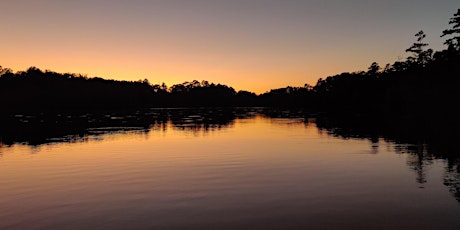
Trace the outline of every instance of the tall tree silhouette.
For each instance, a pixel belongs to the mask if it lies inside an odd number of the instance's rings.
[[[423,41],[426,36],[422,29],[419,32],[414,35],[417,39],[417,41],[412,44],[413,45],[404,51],[413,53],[413,56],[408,57],[407,61],[408,60],[411,64],[412,63],[423,65],[427,64],[431,59],[433,53],[433,49],[424,50],[424,46],[425,47],[429,45],[427,43],[423,43]]]
[[[448,45],[449,49],[454,49],[458,51],[460,51],[460,9],[458,9],[454,16],[450,19],[449,24],[451,24],[452,28],[444,30],[442,33],[441,37],[448,36],[453,36],[444,42],[444,44]]]

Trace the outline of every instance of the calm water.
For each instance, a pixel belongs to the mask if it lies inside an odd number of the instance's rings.
[[[47,143],[37,144],[17,143],[0,146],[0,229],[460,229],[460,204],[456,198],[459,177],[447,160],[428,156],[422,146],[399,144],[381,139],[375,140],[336,137],[327,130],[318,128],[314,119],[296,118],[272,118],[251,113],[251,116],[237,117],[224,123],[200,124],[200,115],[183,117],[181,122],[174,122],[169,118],[146,127],[104,127],[88,129],[85,135],[49,138]]]

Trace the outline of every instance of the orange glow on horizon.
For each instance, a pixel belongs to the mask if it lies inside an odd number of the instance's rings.
[[[292,86],[315,85],[318,79],[341,73],[366,70],[374,60],[382,67],[406,56],[405,50],[414,40],[413,34],[422,26],[428,35],[427,42],[434,51],[444,49],[443,40],[439,37],[458,5],[454,3],[441,3],[415,11],[404,4],[395,6],[378,2],[354,3],[335,2],[326,4],[307,1],[278,4],[269,3],[263,4],[236,1],[199,3],[188,1],[143,1],[135,4],[127,1],[117,2],[102,0],[97,2],[91,1],[20,1],[7,3],[9,10],[0,14],[0,21],[6,21],[0,56],[0,65],[20,72],[32,66],[61,73],[80,73],[88,76],[109,79],[134,81],[147,79],[154,84],[165,82],[168,86],[194,80],[206,80],[210,82],[224,84],[237,90],[247,90],[258,94],[277,88]]]
[[[244,90],[260,94],[273,89],[290,86],[297,87],[301,87],[305,84],[315,85],[319,78],[324,78],[339,72],[329,71],[330,75],[322,75],[321,71],[315,70],[309,71],[283,68],[275,69],[259,69],[255,72],[247,72],[235,69],[210,68],[204,67],[201,69],[188,65],[181,65],[177,63],[177,67],[175,69],[172,63],[155,68],[154,65],[142,65],[138,63],[132,67],[128,67],[115,58],[111,61],[107,60],[98,63],[99,58],[76,59],[72,62],[67,62],[63,59],[55,62],[53,57],[44,56],[40,61],[34,64],[21,64],[18,59],[10,59],[12,65],[4,65],[2,62],[4,68],[11,68],[14,72],[27,70],[30,66],[35,66],[43,71],[47,70],[60,73],[72,73],[85,75],[89,77],[100,77],[106,79],[133,81],[148,79],[151,84],[162,84],[163,82],[169,87],[173,85],[195,80],[201,81],[205,80],[211,83],[222,84],[232,87],[237,91]],[[23,63],[34,63],[31,61],[23,61]]]

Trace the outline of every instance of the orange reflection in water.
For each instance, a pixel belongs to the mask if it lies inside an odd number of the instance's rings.
[[[402,227],[409,223],[415,226],[419,224],[460,225],[456,218],[460,213],[459,205],[450,197],[439,179],[442,175],[442,162],[435,162],[424,189],[419,189],[413,174],[406,166],[403,155],[394,154],[390,143],[382,142],[376,151],[368,140],[334,138],[319,130],[314,123],[306,123],[301,119],[280,119],[258,116],[247,119],[236,119],[229,125],[207,128],[200,125],[167,123],[154,125],[149,132],[132,131],[85,137],[82,141],[73,143],[57,143],[35,147],[16,145],[2,149],[3,155],[0,159],[0,229],[28,229],[32,227],[49,229],[57,227],[123,229],[132,228],[155,229],[224,226],[231,228],[272,227],[287,228],[324,226],[333,229],[339,227],[376,227],[389,225]],[[435,203],[425,198],[437,196]],[[405,215],[405,224],[400,221],[400,215]],[[437,213],[435,218],[429,218],[433,212]]]

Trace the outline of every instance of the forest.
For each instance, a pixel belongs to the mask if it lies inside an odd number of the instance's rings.
[[[130,81],[109,80],[98,77],[88,77],[82,74],[66,73],[58,73],[48,70],[44,71],[36,67],[31,67],[24,71],[13,72],[12,69],[0,67],[0,93],[1,113],[6,114],[47,112],[116,110],[161,107],[237,107],[256,106],[284,108],[299,108],[312,113],[352,114],[361,116],[397,118],[401,120],[426,122],[432,120],[458,124],[456,108],[458,104],[460,76],[460,8],[449,21],[450,28],[444,30],[440,36],[445,38],[445,50],[433,51],[424,40],[426,34],[422,31],[416,32],[414,43],[405,50],[409,56],[403,61],[397,61],[382,67],[374,61],[367,70],[341,73],[321,79],[313,86],[307,84],[299,87],[288,86],[283,88],[274,89],[260,95],[246,91],[237,91],[230,86],[211,82],[194,80],[170,86],[163,84],[150,84],[148,80]]]

